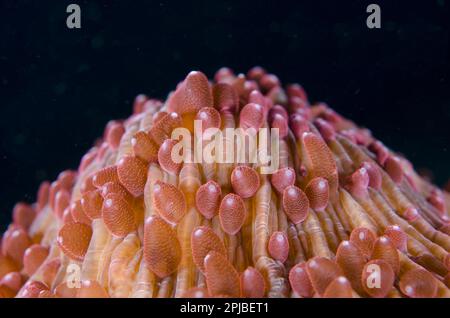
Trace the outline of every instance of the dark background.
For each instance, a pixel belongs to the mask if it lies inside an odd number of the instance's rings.
[[[0,232],[7,225],[14,202],[21,200],[32,202],[39,183],[46,179],[52,180],[64,169],[77,167],[80,159],[103,129],[109,119],[127,117],[130,113],[132,100],[138,92],[162,98],[191,70],[200,69],[210,77],[222,66],[229,66],[237,72],[245,72],[254,65],[262,65],[285,82],[299,81],[306,89],[312,101],[325,101],[342,114],[371,129],[374,135],[390,147],[405,154],[417,168],[427,167],[433,172],[437,183],[442,184],[450,177],[450,105],[449,0],[409,1],[245,1],[233,2],[213,0],[200,2],[134,1],[33,1],[1,0],[0,8]],[[382,30],[371,30],[366,27],[366,5],[371,2],[380,4],[382,12]],[[66,7],[70,2],[81,5],[82,28],[70,30],[66,26]]]

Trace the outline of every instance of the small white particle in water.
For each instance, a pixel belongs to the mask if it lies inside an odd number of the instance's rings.
[[[319,189],[321,190],[325,189],[326,185],[324,181],[320,181],[318,184]]]

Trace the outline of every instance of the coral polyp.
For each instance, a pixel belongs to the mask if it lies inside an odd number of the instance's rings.
[[[298,84],[283,86],[278,77],[256,66],[246,74],[235,75],[229,68],[221,68],[210,82],[202,72],[192,71],[163,102],[140,94],[136,97],[130,118],[108,122],[103,137],[83,157],[77,170],[62,172],[54,182],[42,182],[34,204],[18,203],[13,209],[13,220],[2,237],[0,260],[0,297],[274,297],[306,298],[311,297],[450,297],[449,281],[450,257],[450,194],[420,176],[409,161],[374,138],[369,130],[358,126],[323,103],[311,104],[304,89]],[[252,136],[267,152],[276,169],[270,173],[262,170],[268,162],[237,160],[237,149],[246,159],[260,156],[261,149],[245,148]],[[196,157],[212,150],[217,161],[176,160],[174,153],[181,151],[183,158]],[[244,130],[244,142],[240,143],[224,134],[226,129]],[[183,127],[191,138],[186,147],[179,147],[181,140],[175,131]],[[263,129],[277,137],[275,141],[263,143],[261,135],[251,133]],[[213,147],[211,141],[215,136],[223,151]],[[197,124],[201,124],[201,134],[197,135]],[[220,160],[232,153],[232,160]]]

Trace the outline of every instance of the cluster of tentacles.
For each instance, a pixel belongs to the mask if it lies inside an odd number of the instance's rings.
[[[18,203],[13,210],[13,221],[2,237],[0,261],[0,297],[449,297],[450,239],[449,214],[450,194],[434,186],[415,172],[410,162],[372,137],[370,131],[357,126],[322,103],[310,105],[304,89],[298,83],[282,87],[278,77],[256,66],[245,75],[236,75],[229,69],[218,70],[212,83],[200,72],[191,72],[165,102],[139,95],[135,100],[133,113],[128,119],[109,122],[102,137],[82,159],[78,171],[64,171],[53,183],[45,182],[40,186],[35,204]],[[206,163],[176,163],[170,154],[177,141],[170,138],[176,127],[186,127],[192,132],[194,119],[201,120],[204,128],[279,128],[280,168],[272,175],[260,174],[260,164]],[[233,140],[225,140],[227,147],[234,147]]]

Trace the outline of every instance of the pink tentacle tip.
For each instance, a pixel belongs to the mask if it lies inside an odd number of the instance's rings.
[[[177,175],[181,169],[183,164],[182,160],[173,160],[172,152],[174,147],[178,144],[178,141],[170,139],[166,139],[159,148],[157,158],[158,156],[158,161],[162,169],[168,173],[173,175]]]
[[[324,298],[352,298],[353,294],[353,290],[351,285],[348,279],[344,276],[339,276],[336,278],[329,284],[324,293]]]
[[[314,293],[314,289],[311,282],[306,270],[306,263],[299,263],[290,269],[289,276],[289,280],[291,287],[296,294],[301,297],[312,297]]]
[[[407,272],[400,278],[399,286],[402,293],[411,298],[432,298],[436,297],[438,289],[436,278],[434,278],[432,274],[423,269],[419,268],[418,269],[414,269]]]
[[[258,104],[264,106],[264,108],[266,108],[265,106],[266,100],[264,96],[259,90],[255,89],[250,92],[248,98],[248,103],[253,103]]]
[[[250,198],[256,193],[259,188],[260,184],[260,179],[258,174],[256,170],[250,167],[246,166],[238,166],[233,169],[231,176],[231,182],[233,189],[240,197],[245,198]]]
[[[277,104],[272,107],[269,112],[269,118],[270,118],[276,114],[278,114],[285,118],[287,120],[289,119],[289,115],[286,109],[282,106]]]
[[[133,104],[133,114],[137,114],[142,113],[144,109],[143,107],[148,98],[147,96],[143,94],[140,94],[136,96],[136,97]]]
[[[270,121],[270,127],[274,129],[278,129],[279,138],[283,139],[287,136],[289,131],[287,119],[280,114],[276,113],[272,117]]]
[[[256,269],[252,267],[248,267],[240,276],[241,290],[241,296],[248,298],[260,298],[264,297],[265,293],[266,286],[264,278],[262,274]]]
[[[14,206],[13,213],[13,223],[20,226],[26,230],[28,230],[34,219],[36,214],[32,206],[29,205],[25,203],[18,203]]]
[[[450,193],[450,180],[448,180],[444,187],[444,189],[446,192]]]
[[[328,142],[334,140],[335,138],[336,133],[334,127],[327,121],[321,118],[317,118],[314,122],[320,133],[325,141]]]
[[[327,107],[320,117],[322,117],[327,121],[333,124],[337,124],[341,122],[343,120],[342,116],[332,109],[327,106]]]
[[[357,144],[357,139],[354,132],[354,129],[344,129],[346,130],[342,130],[338,133],[341,135],[352,142],[352,143]]]
[[[276,75],[272,74],[264,74],[261,78],[259,82],[260,85],[263,90],[267,92],[268,91],[269,91],[275,87],[280,85],[280,81]]]
[[[294,169],[289,167],[285,167],[278,170],[274,173],[271,176],[271,181],[272,185],[279,193],[283,193],[284,189],[289,186],[294,185],[296,180],[296,174]]]
[[[268,249],[269,253],[273,259],[274,259],[282,263],[283,263],[287,260],[289,253],[289,241],[287,236],[284,232],[278,231],[274,232],[273,232],[269,240]]]
[[[298,97],[294,96],[288,98],[288,108],[291,114],[292,113],[297,113],[303,116],[308,119],[312,118],[312,114],[310,106],[308,102]]]
[[[273,103],[271,99],[263,95],[256,87],[255,89],[251,90],[248,96],[248,104],[252,103],[261,105],[263,108],[264,118],[266,118],[269,113],[269,112],[273,107]],[[245,82],[248,83],[248,81]]]
[[[247,76],[250,79],[255,80],[259,80],[266,74],[266,70],[260,66],[255,66],[248,71]]]
[[[329,200],[329,185],[327,179],[320,177],[316,177],[309,182],[305,189],[305,192],[309,200],[311,208],[317,211],[323,211],[327,207]]]
[[[200,120],[202,124],[202,132],[210,128],[220,128],[221,126],[221,118],[220,113],[214,108],[210,107],[207,107],[200,109],[196,115],[196,120]]]
[[[237,234],[240,230],[244,223],[246,215],[246,210],[244,202],[241,197],[235,194],[229,193],[223,198],[219,207],[219,218],[221,226],[223,231],[231,235]]]
[[[406,252],[407,248],[407,244],[408,238],[407,234],[397,225],[390,225],[392,226],[388,226],[385,230],[384,235],[387,236],[397,249],[403,252]]]
[[[434,189],[430,194],[427,200],[431,205],[435,207],[440,214],[440,216],[445,216],[447,211],[446,205],[442,192],[438,190]]]
[[[284,189],[283,193],[282,202],[285,212],[290,220],[295,224],[301,223],[307,218],[309,211],[309,202],[308,198],[304,192],[299,188],[293,185],[290,185]]]
[[[146,101],[143,106],[143,111],[145,112],[149,111],[152,113],[156,112],[163,106],[163,102],[160,100],[152,98]]]
[[[444,260],[444,264],[448,271],[449,270],[450,272],[450,253],[447,253],[447,254]]]
[[[250,103],[245,105],[241,111],[239,124],[240,128],[247,129],[252,128],[257,130],[263,126],[265,118],[263,108],[260,104]]]
[[[307,93],[301,85],[295,83],[287,86],[287,93],[289,97],[297,97],[305,101],[308,101]]]
[[[234,72],[229,68],[225,67],[222,67],[216,72],[214,76],[214,80],[218,83],[234,78],[235,76]]]

